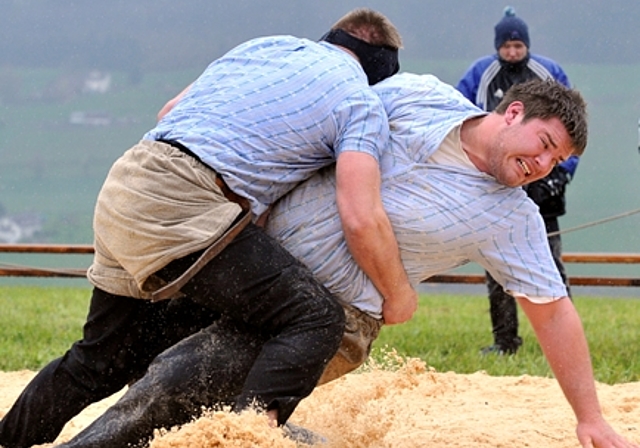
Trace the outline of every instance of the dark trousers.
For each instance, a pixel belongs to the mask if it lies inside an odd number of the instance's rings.
[[[490,274],[486,271],[486,277],[489,296],[491,321],[493,330],[494,344],[498,346],[505,352],[514,353],[522,343],[522,339],[518,335],[518,318],[516,301],[512,296],[506,293],[500,284],[496,282]],[[560,234],[547,237],[554,261],[571,297],[569,284],[565,269],[561,259],[562,253],[562,244]],[[547,233],[552,233],[559,229],[557,218],[545,219]]]
[[[218,409],[235,406],[248,374],[252,368],[267,338],[251,329],[231,321],[223,316],[208,327],[179,342],[162,353],[151,364],[146,375],[132,385],[120,399],[89,426],[70,441],[58,448],[100,447],[115,446],[141,447],[146,445],[154,430],[159,427],[167,428],[187,422],[200,413],[203,408]],[[363,364],[370,353],[371,345],[380,330],[381,322],[350,306],[345,306],[346,320],[345,331],[339,351],[330,362],[318,384],[323,384],[354,370]]]
[[[5,448],[20,448],[53,441],[68,421],[88,405],[110,395],[143,376],[156,356],[185,338],[209,326],[222,315],[232,328],[251,329],[251,336],[262,342],[257,354],[250,345],[244,355],[235,351],[231,355],[240,358],[247,356],[254,361],[242,383],[229,385],[225,392],[235,391],[233,407],[240,410],[255,400],[269,409],[277,409],[280,425],[286,421],[302,398],[310,394],[328,362],[337,350],[344,331],[344,313],[342,308],[304,266],[256,226],[249,225],[223,252],[200,271],[183,289],[188,298],[156,303],[112,295],[98,289],[94,290],[82,340],[75,343],[65,355],[46,366],[26,388],[0,424],[0,444]],[[159,358],[158,366],[170,359],[169,380],[179,385],[181,376],[189,376],[196,365],[199,344],[210,340],[205,337],[186,340],[164,358]],[[171,421],[157,421],[152,414],[147,428],[133,428],[121,442],[102,440],[83,443],[73,446],[122,446],[152,435],[153,428],[187,422],[197,409],[185,404],[184,410],[164,416]],[[157,274],[166,280],[176,279],[198,257],[197,253],[171,263]],[[149,371],[152,376],[139,380],[132,388],[155,381],[154,369]],[[185,362],[172,361],[181,357]],[[220,385],[228,381],[222,377]]]
[[[221,409],[225,406],[238,409],[238,397],[243,394],[243,386],[263,348],[266,338],[248,328],[239,327],[224,317],[208,327],[181,341],[159,355],[149,367],[147,374],[131,386],[122,397],[101,416],[67,443],[58,448],[145,447],[157,428],[168,428],[189,422],[205,408]],[[274,380],[274,387],[287,388],[284,377]],[[298,381],[305,384],[307,379],[300,377]]]

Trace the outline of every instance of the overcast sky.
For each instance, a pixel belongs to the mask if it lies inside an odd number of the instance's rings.
[[[110,48],[130,52],[131,44],[138,45],[144,61],[151,61],[164,54],[166,62],[185,59],[186,55],[196,53],[201,61],[214,58],[238,43],[256,36],[272,34],[292,34],[315,39],[322,35],[335,20],[352,8],[366,6],[383,12],[397,25],[405,40],[404,56],[409,58],[444,59],[472,59],[493,50],[493,27],[499,20],[506,4],[514,6],[518,15],[529,24],[532,50],[566,62],[601,62],[640,63],[639,0],[515,0],[507,2],[502,0],[223,0],[3,0],[0,4],[0,62],[12,51],[22,58],[34,58],[49,64],[73,58],[89,45],[93,45],[96,59]]]

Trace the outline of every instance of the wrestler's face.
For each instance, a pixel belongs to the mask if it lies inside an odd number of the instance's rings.
[[[523,121],[524,109],[520,107],[516,111],[508,109],[505,115],[505,124],[497,134],[493,141],[487,157],[487,166],[489,174],[493,175],[501,184],[511,187],[516,187],[524,185],[547,176],[555,165],[565,160],[571,155],[573,150],[569,135],[559,119],[553,118],[548,120],[534,119]]]

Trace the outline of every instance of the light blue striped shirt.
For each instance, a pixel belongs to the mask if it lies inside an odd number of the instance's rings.
[[[405,268],[414,286],[428,278],[469,262],[477,262],[508,290],[537,302],[543,302],[566,296],[567,292],[551,256],[544,225],[535,205],[522,189],[502,186],[492,177],[481,172],[471,165],[452,165],[436,164],[428,160],[454,128],[470,117],[485,114],[452,87],[428,75],[417,75],[402,73],[378,84],[373,88],[385,104],[391,128],[390,144],[381,159],[383,179],[382,196],[384,205],[395,231]],[[339,298],[375,316],[380,316],[382,299],[373,285],[360,269],[350,255],[343,236],[335,202],[335,170],[328,168],[317,174],[277,203],[269,218],[268,232],[281,241],[286,248],[310,267],[319,279]]]
[[[383,147],[388,138],[388,122],[381,101],[368,85],[367,78],[359,63],[350,55],[331,44],[288,36],[273,36],[252,40],[240,45],[210,65],[175,106],[144,138],[149,140],[168,139],[182,143],[220,174],[234,192],[249,199],[255,216],[262,214],[268,206],[319,169],[333,163],[342,151],[357,151],[370,154],[378,160]]]

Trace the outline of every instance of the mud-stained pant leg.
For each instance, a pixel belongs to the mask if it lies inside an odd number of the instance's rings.
[[[140,447],[147,446],[156,428],[167,428],[186,423],[201,413],[201,408],[217,408],[227,405],[232,406],[241,392],[247,377],[267,338],[246,327],[240,327],[224,317],[214,324],[171,347],[156,358],[143,378],[130,387],[123,397],[88,427],[60,448],[105,448],[115,446],[127,446]],[[345,374],[359,367],[368,357],[372,343],[379,333],[381,322],[348,305],[344,307],[347,315],[346,329],[338,352],[330,362],[318,384],[322,384]]]
[[[95,288],[92,296],[87,320],[83,329],[83,339],[74,343],[64,356],[53,361],[43,368],[27,386],[0,423],[0,445],[6,448],[19,448],[51,442],[56,438],[66,423],[90,404],[109,396],[142,375],[153,358],[164,349],[197,330],[211,323],[215,315],[208,310],[185,301],[153,304],[147,301],[112,295]]]
[[[103,448],[131,446],[147,446],[156,428],[167,428],[186,423],[201,413],[201,409],[233,404],[234,399],[241,391],[246,378],[262,348],[265,339],[246,328],[239,329],[231,322],[223,318],[207,328],[175,344],[157,357],[150,366],[146,375],[130,387],[124,395],[101,416],[67,443],[59,446],[66,448]]]
[[[344,311],[328,290],[315,279],[311,272],[256,225],[248,225],[223,252],[200,271],[182,290],[185,294],[199,304],[210,307],[235,321],[257,329],[269,337],[248,374],[242,391],[236,400],[236,409],[242,409],[256,400],[270,409],[278,409],[278,424],[286,422],[300,400],[311,393],[329,360],[333,357],[340,343],[344,329]],[[181,274],[198,254],[174,262],[157,274],[169,281]]]

